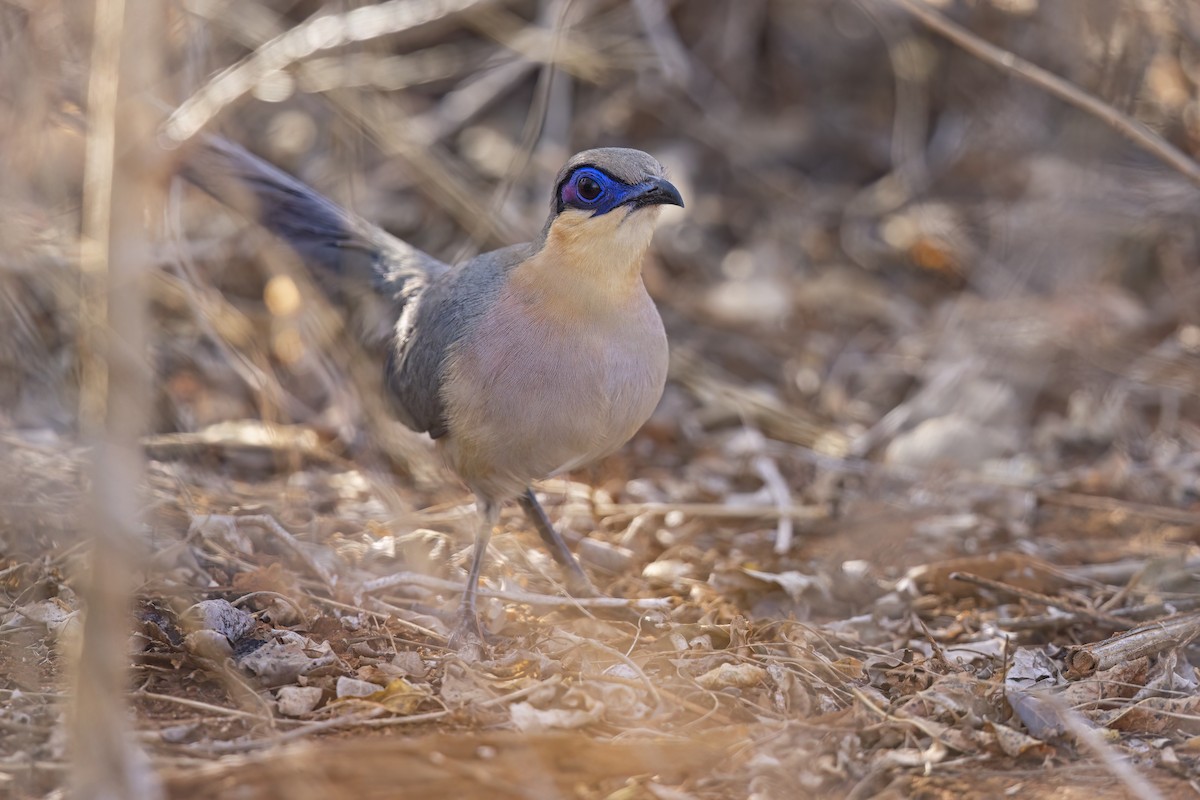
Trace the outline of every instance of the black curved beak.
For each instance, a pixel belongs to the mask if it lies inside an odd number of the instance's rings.
[[[677,188],[668,181],[662,178],[656,178],[639,185],[639,190],[630,195],[624,202],[637,208],[658,205],[675,205],[684,208],[684,202]]]

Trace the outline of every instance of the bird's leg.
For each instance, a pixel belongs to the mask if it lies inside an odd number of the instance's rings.
[[[496,501],[477,496],[480,516],[479,526],[475,538],[472,564],[467,584],[462,596],[459,613],[459,620],[449,642],[450,646],[455,649],[480,644],[484,641],[484,633],[479,622],[476,602],[478,585],[489,542],[494,528],[498,520],[500,506]]]
[[[552,524],[531,488],[527,489],[517,500],[526,515],[534,525],[539,535],[547,546],[551,554],[568,571],[567,587],[572,596],[589,597],[598,595],[596,590],[562,537]]]

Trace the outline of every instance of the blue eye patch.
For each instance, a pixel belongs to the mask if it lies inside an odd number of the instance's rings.
[[[678,189],[664,178],[651,176],[641,182],[630,184],[616,178],[609,173],[594,166],[582,165],[572,171],[561,181],[556,192],[555,213],[560,213],[569,208],[592,212],[593,217],[605,214],[620,206],[628,205],[633,209],[668,204],[682,207],[684,203]]]
[[[626,202],[630,197],[638,193],[641,187],[623,183],[602,170],[584,165],[573,171],[560,187],[558,197],[557,208],[558,212],[571,208],[593,212],[593,216],[603,215]]]

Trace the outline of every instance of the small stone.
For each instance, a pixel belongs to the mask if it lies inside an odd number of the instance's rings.
[[[381,687],[373,683],[343,676],[338,678],[336,689],[337,698],[352,697],[366,697],[374,694],[380,691]]]
[[[1015,446],[1014,437],[991,428],[985,427],[958,415],[948,415],[924,421],[914,429],[896,437],[887,448],[884,459],[888,464],[915,467],[946,467],[969,468],[977,467],[989,460],[1007,455]]]
[[[290,717],[298,717],[311,713],[320,702],[322,695],[322,690],[317,687],[286,686],[279,689],[276,697],[279,714]]]

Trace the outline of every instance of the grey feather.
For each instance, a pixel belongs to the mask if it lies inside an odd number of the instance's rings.
[[[179,173],[219,200],[276,234],[298,254],[323,290],[337,306],[347,310],[362,341],[380,354],[395,334],[394,327],[404,308],[436,277],[449,270],[449,266],[370,223],[226,139],[208,137],[188,151]]]
[[[558,175],[558,186],[576,169],[583,166],[593,166],[601,169],[620,181],[631,184],[637,183],[651,177],[663,177],[663,167],[656,159],[643,151],[626,148],[598,148],[580,152],[573,156],[564,166]]]
[[[451,271],[449,266],[360,218],[299,181],[227,140],[209,136],[186,153],[179,173],[203,190],[277,234],[301,259],[324,291],[351,317],[356,334],[381,363],[387,360],[394,407],[401,421],[418,431],[444,431],[439,393],[441,362],[461,330],[438,319],[440,313],[452,318],[458,313],[441,290],[428,296],[438,308],[437,316],[422,310],[428,289]],[[420,334],[424,347],[412,348],[414,326],[417,320],[430,327]]]
[[[508,272],[535,252],[534,244],[520,244],[483,254],[455,267],[428,286],[419,299],[405,308],[397,326],[396,346],[388,356],[388,383],[406,425],[416,430],[427,432],[436,440],[447,433],[443,401],[440,392],[445,361],[455,344],[470,334],[483,311],[489,307],[501,290]],[[438,391],[430,392],[428,387],[438,387]]]

